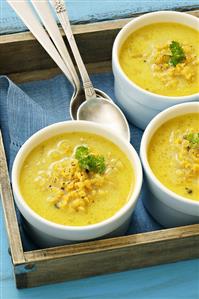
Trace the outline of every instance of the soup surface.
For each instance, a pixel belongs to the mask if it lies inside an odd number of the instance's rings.
[[[42,143],[30,152],[25,160],[21,170],[20,181],[20,187],[22,195],[26,202],[36,213],[49,220],[59,224],[75,226],[87,225],[100,222],[114,215],[128,200],[134,186],[135,179],[132,167],[126,155],[114,144],[101,136],[82,132],[73,132],[56,136]]]
[[[123,70],[129,78],[132,81],[144,89],[157,94],[168,96],[184,96],[193,94],[199,92],[199,31],[195,30],[190,27],[175,23],[156,23],[141,28],[131,34],[124,43],[121,48],[119,59]]]
[[[191,199],[199,201],[199,113],[195,113],[193,114],[188,114],[172,119],[161,126],[154,134],[150,142],[148,150],[148,160],[151,168],[155,175],[160,181],[164,185],[174,192],[189,199]]]

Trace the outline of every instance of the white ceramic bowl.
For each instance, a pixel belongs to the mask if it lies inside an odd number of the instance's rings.
[[[94,239],[104,236],[115,236],[119,234],[124,234],[128,227],[132,213],[135,207],[140,191],[142,183],[142,169],[140,160],[136,152],[129,142],[120,137],[112,131],[107,129],[103,126],[96,123],[83,121],[68,121],[64,122],[58,123],[49,126],[41,130],[36,133],[26,141],[19,151],[14,162],[12,172],[12,184],[14,193],[15,201],[21,213],[27,221],[26,224],[31,235],[41,247],[60,245],[65,244],[70,242]],[[135,187],[129,200],[117,213],[110,218],[102,222],[93,225],[77,227],[78,226],[66,226],[57,224],[49,221],[41,217],[30,208],[22,197],[19,186],[19,176],[22,165],[25,159],[32,149],[45,140],[53,136],[66,132],[77,132],[75,131],[93,133],[104,137],[116,144],[126,155],[132,165],[135,172]]]
[[[188,96],[176,97],[172,97],[160,95],[147,91],[140,87],[130,80],[122,69],[119,62],[119,53],[122,45],[129,35],[140,28],[153,23],[168,22],[173,22],[183,24],[198,30],[199,26],[199,22],[198,18],[185,13],[170,11],[158,11],[160,12],[149,13],[134,19],[125,26],[118,34],[114,42],[112,56],[112,65],[115,82],[115,95],[118,103],[125,113],[128,119],[137,126],[142,129],[144,129],[152,118],[161,111],[169,107],[184,102],[199,100],[199,93]]]
[[[161,224],[166,227],[171,227],[191,224],[195,223],[199,223],[199,202],[192,200],[187,199],[177,194],[170,190],[161,183],[156,177],[152,171],[149,164],[147,157],[148,146],[152,136],[155,132],[162,124],[175,117],[189,113],[199,112],[199,102],[194,102],[192,103],[186,103],[173,106],[160,113],[150,122],[145,131],[143,135],[141,143],[140,154],[145,173],[147,183],[149,190],[149,196],[144,198],[144,204],[152,216]]]

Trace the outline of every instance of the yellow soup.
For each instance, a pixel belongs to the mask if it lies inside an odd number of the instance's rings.
[[[93,224],[100,222],[114,215],[128,200],[134,186],[135,179],[132,167],[127,157],[116,145],[104,138],[97,135],[81,132],[73,132],[56,136],[42,143],[33,150],[30,153],[25,160],[21,170],[20,181],[20,187],[22,195],[29,206],[37,213],[48,220],[65,225],[77,226]]]
[[[157,94],[168,96],[186,96],[199,92],[199,32],[190,27],[175,23],[156,23],[144,27],[132,33],[127,39],[122,46],[119,59],[122,68],[128,77],[132,81],[144,89]]]
[[[193,114],[188,114],[172,119],[161,126],[154,134],[150,142],[148,150],[148,158],[150,166],[156,177],[167,187],[174,192],[186,198],[199,201],[199,113],[195,113]]]

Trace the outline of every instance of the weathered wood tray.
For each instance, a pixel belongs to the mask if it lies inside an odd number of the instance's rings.
[[[132,235],[77,244],[39,250],[28,251],[24,251],[18,225],[12,194],[9,183],[8,174],[2,140],[2,136],[0,134],[0,171],[1,195],[12,260],[17,288],[26,288],[51,283],[125,270],[129,269],[154,265],[199,257],[199,224]],[[59,72],[54,63],[35,39],[30,32],[0,36],[0,74],[6,74],[17,83],[50,78]],[[121,20],[84,25],[77,25],[73,27],[80,50],[90,72],[102,72],[111,70],[111,52],[114,39],[117,33],[130,19]],[[193,11],[189,13],[199,16],[199,11]]]

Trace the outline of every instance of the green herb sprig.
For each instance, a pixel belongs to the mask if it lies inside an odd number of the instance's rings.
[[[176,65],[184,61],[186,57],[183,49],[179,43],[180,42],[174,41],[172,41],[169,47],[170,47],[171,54],[169,62],[172,66],[176,67]]]
[[[87,146],[83,145],[81,146],[79,146],[76,148],[75,157],[78,161],[80,168],[85,170],[93,172],[103,174],[106,168],[105,164],[105,160],[103,156],[99,155],[94,155],[89,153],[89,150]]]
[[[191,147],[194,148],[199,148],[199,133],[190,133],[185,136],[184,137],[185,139],[189,141]]]

